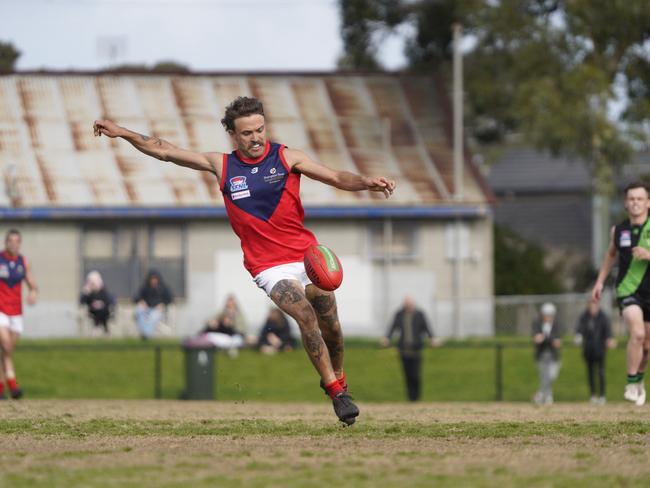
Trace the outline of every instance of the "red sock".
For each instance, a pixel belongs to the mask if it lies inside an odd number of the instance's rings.
[[[7,380],[7,385],[8,385],[10,390],[14,390],[18,388],[17,382],[15,378],[10,378],[8,379]]]
[[[0,396],[3,396],[4,394],[4,388],[5,386],[3,382],[0,382]]]
[[[334,380],[334,381],[324,386],[332,400],[338,393],[345,391],[341,385],[338,380]]]
[[[343,389],[346,390],[348,389],[346,381],[346,377],[345,372],[342,372],[341,375],[337,380]]]

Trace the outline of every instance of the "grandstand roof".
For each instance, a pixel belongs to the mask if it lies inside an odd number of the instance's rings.
[[[238,95],[254,95],[264,102],[270,139],[300,148],[331,167],[371,175],[388,175],[398,180],[399,190],[385,203],[380,194],[346,192],[303,178],[302,199],[306,207],[449,206],[454,189],[449,105],[443,87],[431,77],[384,75],[299,74],[237,75],[174,75],[87,73],[39,73],[0,75],[0,210],[17,207],[76,208],[224,207],[213,177],[152,159],[135,151],[127,142],[93,137],[92,122],[103,116],[138,132],[157,136],[177,145],[199,151],[230,151],[230,141],[219,122],[225,106]],[[491,193],[469,159],[465,160],[463,205],[481,205],[491,200]]]

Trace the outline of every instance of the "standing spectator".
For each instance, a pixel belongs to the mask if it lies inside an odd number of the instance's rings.
[[[0,400],[5,399],[4,388],[4,381],[6,380],[12,399],[18,399],[22,397],[23,391],[17,383],[13,357],[13,352],[19,337],[23,332],[23,312],[22,284],[24,280],[29,290],[27,300],[27,305],[35,305],[38,295],[38,288],[27,260],[20,252],[22,241],[21,233],[15,229],[10,229],[7,233],[5,239],[5,249],[0,252],[0,354],[1,358],[0,379]]]
[[[536,404],[552,404],[553,400],[552,385],[558,376],[560,368],[560,355],[562,328],[556,321],[556,307],[551,303],[546,302],[541,306],[541,318],[533,322],[533,339],[535,346],[535,357],[538,367],[540,382],[540,388],[535,394],[533,399]]]
[[[115,302],[114,298],[105,288],[101,274],[97,271],[91,271],[88,274],[80,296],[80,304],[86,306],[89,314],[93,321],[95,327],[102,328],[105,334],[109,334],[108,325],[108,320],[112,313]]]
[[[416,307],[414,300],[410,297],[406,297],[403,306],[395,315],[393,322],[386,335],[381,342],[384,347],[388,346],[394,333],[399,332],[399,337],[397,346],[399,350],[404,372],[409,401],[418,401],[421,393],[421,350],[424,344],[423,337],[427,336],[433,347],[439,344],[436,340],[423,312]]]
[[[265,323],[261,329],[258,341],[258,345],[260,352],[267,354],[274,354],[280,351],[288,351],[294,349],[296,345],[296,339],[292,336],[290,326],[286,317],[279,308],[272,308],[270,311]]]
[[[587,366],[590,395],[590,400],[592,404],[602,405],[606,403],[605,390],[605,358],[607,348],[614,348],[617,342],[612,337],[610,320],[600,308],[598,300],[590,299],[587,308],[579,317],[576,329],[575,343],[582,346],[584,359]],[[596,388],[596,373],[598,377],[598,388]]]
[[[172,294],[162,279],[160,273],[154,270],[150,270],[143,284],[138,293],[134,298],[134,302],[137,304],[135,313],[136,323],[142,339],[147,340],[153,335],[158,325],[163,319],[165,315],[167,306],[172,303]]]

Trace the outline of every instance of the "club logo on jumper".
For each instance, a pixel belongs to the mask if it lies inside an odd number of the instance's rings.
[[[629,230],[625,230],[621,231],[619,243],[620,247],[631,247],[632,243],[631,234]]]
[[[246,176],[237,176],[230,179],[230,189],[231,193],[249,189],[246,180],[247,180]]]
[[[258,171],[258,167],[255,167],[251,169],[251,174],[256,174]]]
[[[274,167],[270,169],[270,174],[276,174],[276,170],[277,171],[275,167]]]

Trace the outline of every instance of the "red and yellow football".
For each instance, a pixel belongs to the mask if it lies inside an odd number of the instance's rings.
[[[343,279],[343,270],[340,261],[334,252],[326,246],[321,244],[317,245],[312,245],[305,254],[304,259],[305,268],[307,275],[314,285],[323,290],[328,291],[336,290],[341,284]]]

